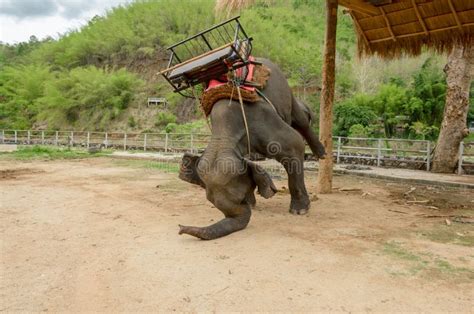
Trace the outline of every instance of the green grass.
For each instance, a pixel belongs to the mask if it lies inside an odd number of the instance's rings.
[[[450,243],[470,247],[474,247],[474,235],[469,234],[473,227],[466,224],[460,224],[456,223],[450,226],[441,226],[437,229],[426,232],[423,232],[422,236],[425,237],[434,242],[443,243]]]
[[[474,270],[464,267],[455,266],[446,260],[429,253],[412,252],[401,244],[402,243],[392,241],[384,243],[382,250],[385,255],[389,256],[401,263],[397,266],[402,267],[396,270],[386,270],[391,274],[396,276],[423,275],[429,276],[433,275],[437,275],[443,278],[443,276],[447,275],[451,278],[466,279],[470,280],[474,279]]]
[[[27,147],[21,147],[16,151],[8,153],[0,153],[0,158],[22,160],[43,160],[66,159],[75,159],[95,157],[104,156],[110,154],[110,152],[106,151],[101,152],[92,154],[84,150],[67,148],[63,148],[42,146],[34,146],[30,147],[26,146]]]
[[[470,133],[465,139],[464,137],[464,142],[474,142],[474,133]]]
[[[147,160],[114,160],[114,165],[125,167],[129,167],[147,169],[157,170],[165,172],[174,173],[179,173],[179,164],[174,162],[153,161]]]

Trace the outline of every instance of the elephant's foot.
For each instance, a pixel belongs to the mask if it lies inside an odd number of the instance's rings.
[[[290,208],[289,212],[292,214],[297,215],[303,215],[307,214],[310,208],[310,201],[308,197],[307,197],[297,200],[291,200]]]
[[[212,225],[205,227],[201,227],[187,226],[179,225],[179,234],[188,234],[203,240],[210,240],[219,238],[240,230],[244,229],[248,224],[250,219],[251,213],[250,208],[246,208],[248,209],[241,215],[233,217],[227,217]]]

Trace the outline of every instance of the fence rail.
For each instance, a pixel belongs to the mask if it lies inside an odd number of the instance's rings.
[[[173,152],[177,153],[188,152],[198,153],[204,150],[210,138],[210,134],[196,133],[143,133],[109,132],[62,131],[20,130],[0,130],[0,143],[5,144],[38,145],[50,145],[87,148],[96,147],[101,147],[109,149],[138,150],[148,151]],[[432,142],[424,140],[391,139],[385,138],[364,138],[334,137],[333,157],[336,163],[346,163],[355,161],[378,166],[392,166],[396,163],[402,163],[412,164],[414,168],[419,169],[430,170],[432,148],[435,146]],[[474,155],[474,142],[460,142],[459,152],[458,175],[465,169],[473,167]],[[310,152],[309,147],[306,152]]]

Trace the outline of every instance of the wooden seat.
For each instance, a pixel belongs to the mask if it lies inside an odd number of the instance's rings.
[[[251,53],[252,47],[252,38],[247,36],[238,20],[239,17],[235,17],[210,28],[175,44],[167,48],[171,53],[167,68],[159,72],[172,86],[175,92],[180,92],[198,84],[205,84],[212,79],[215,79],[229,72],[230,68],[235,69],[248,65],[248,59]],[[190,96],[182,94],[184,96]]]
[[[191,85],[195,85],[195,83],[202,83],[218,77],[228,72],[230,65],[237,61],[244,61],[239,59],[243,56],[247,57],[247,53],[248,45],[247,41],[237,41],[237,43],[232,43],[183,63],[178,65],[175,69],[172,70],[168,76],[169,80],[175,84],[180,85],[185,82]],[[234,51],[239,51],[240,57],[236,52]]]

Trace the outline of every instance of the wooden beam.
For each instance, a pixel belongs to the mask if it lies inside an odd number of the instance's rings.
[[[368,15],[375,16],[380,14],[379,10],[374,6],[361,0],[338,0],[339,4],[351,10]]]
[[[391,35],[392,40],[395,41],[396,41],[396,37],[393,31],[390,23],[386,15],[384,9],[383,11],[383,7],[379,7],[380,12],[381,12],[386,23],[388,29]]]
[[[349,10],[349,14],[350,14],[356,26],[364,40],[367,46],[370,48],[370,43],[364,31],[360,25],[356,17],[351,10]]]
[[[333,110],[335,87],[336,48],[337,16],[338,4],[338,0],[326,0],[326,27],[323,66],[322,71],[322,85],[320,103],[320,116],[319,120],[320,132],[319,136],[321,142],[324,146],[326,151],[326,158],[319,161],[319,167],[317,183],[317,191],[320,193],[332,193],[333,169],[333,160],[332,156],[333,144],[332,136],[333,118]]]
[[[462,25],[455,9],[453,4],[451,0],[448,0],[448,4],[449,4],[451,10],[457,24],[458,28],[462,31],[463,31]]]
[[[453,26],[436,29],[429,30],[429,34],[458,28],[457,24],[456,26]],[[425,35],[425,33],[423,32],[415,32],[417,33],[412,33],[408,34],[400,35],[397,36],[398,39],[404,38],[417,36],[421,35]],[[390,40],[394,40],[393,39],[392,37],[385,37],[387,38],[383,38],[375,40],[371,40],[370,43],[371,44],[382,42]],[[470,27],[474,26],[474,23],[466,23],[461,25],[464,27]]]
[[[429,33],[426,25],[420,13],[416,3],[416,0],[412,0],[412,5],[414,10],[421,25],[426,35],[429,35]]]

